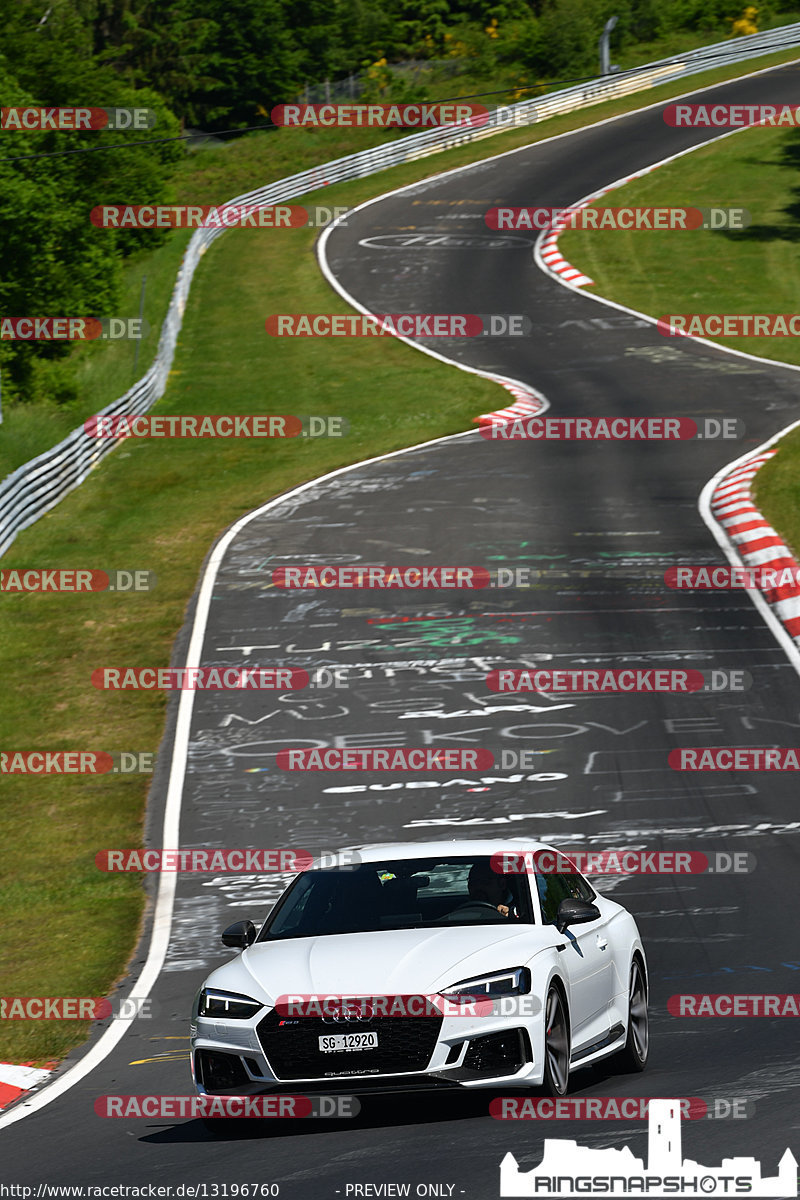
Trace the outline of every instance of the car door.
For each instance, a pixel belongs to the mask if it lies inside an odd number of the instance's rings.
[[[613,993],[614,974],[612,948],[610,944],[609,915],[602,902],[581,875],[562,873],[536,873],[536,884],[543,923],[555,926],[558,907],[562,899],[586,899],[598,904],[602,916],[593,921],[569,927],[561,934],[554,933],[560,966],[568,984],[573,1056],[608,1033],[608,1005]]]

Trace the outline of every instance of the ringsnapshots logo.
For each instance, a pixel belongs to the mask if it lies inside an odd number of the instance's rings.
[[[142,131],[152,129],[156,123],[156,113],[146,108],[114,107],[110,108],[88,107],[59,107],[20,106],[0,108],[0,130],[73,132],[106,129],[112,131]]]
[[[739,1195],[751,1197],[797,1197],[797,1160],[788,1148],[781,1157],[776,1177],[762,1177],[760,1162],[752,1157],[726,1157],[719,1167],[706,1167],[695,1160],[682,1158],[682,1101],[678,1098],[649,1100],[648,1119],[648,1162],[634,1156],[628,1146],[623,1150],[579,1146],[574,1140],[545,1139],[540,1165],[522,1172],[514,1155],[508,1151],[500,1165],[500,1197],[568,1197],[586,1194],[600,1194],[613,1197],[633,1195],[655,1197],[715,1195]]]
[[[585,441],[644,441],[737,440],[745,434],[744,422],[735,418],[698,417],[692,418],[634,418],[530,417],[510,419],[502,423],[480,426],[479,432],[485,440]]]
[[[168,438],[191,439],[218,438],[252,438],[259,439],[341,437],[349,434],[349,425],[345,417],[329,415],[237,415],[233,414],[213,415],[176,415],[96,414],[84,421],[84,431],[88,437],[96,439],[120,440],[124,438]]]
[[[449,103],[434,103],[376,104],[362,103],[288,104],[273,106],[270,118],[275,125],[291,128],[350,128],[354,127],[373,128],[405,128],[424,129],[456,126],[470,128],[486,125],[489,121],[489,110],[481,104]]]
[[[266,332],[272,337],[351,337],[356,338],[390,336],[417,338],[521,337],[530,335],[533,330],[533,321],[525,314],[448,314],[416,313],[374,314],[271,314],[265,321]]]

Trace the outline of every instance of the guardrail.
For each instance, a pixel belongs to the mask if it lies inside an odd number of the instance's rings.
[[[486,125],[467,129],[437,128],[400,138],[383,146],[361,151],[294,175],[227,201],[231,204],[254,203],[279,204],[329,184],[368,176],[384,169],[505,132],[516,125],[536,123],[551,116],[570,112],[722,65],[733,64],[800,44],[800,22],[770,31],[718,43],[640,67],[493,110]],[[78,486],[101,459],[119,444],[116,440],[92,438],[81,425],[54,447],[16,469],[0,483],[0,556],[11,546],[18,533],[35,522]],[[163,396],[194,272],[203,254],[225,228],[199,229],[192,235],[179,270],[153,364],[142,378],[121,397],[102,410],[102,414],[143,414]]]

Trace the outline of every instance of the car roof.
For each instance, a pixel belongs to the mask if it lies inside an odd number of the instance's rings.
[[[369,844],[348,848],[356,853],[362,862],[379,862],[391,859],[439,858],[443,860],[449,857],[489,856],[505,851],[520,853],[554,849],[549,845],[530,838],[518,837],[517,838],[449,839],[421,842],[393,842]]]

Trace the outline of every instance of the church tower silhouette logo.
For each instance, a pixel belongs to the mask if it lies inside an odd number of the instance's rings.
[[[500,1196],[505,1197],[565,1197],[586,1195],[668,1197],[726,1197],[737,1196],[779,1198],[798,1197],[797,1159],[788,1147],[779,1162],[777,1176],[762,1178],[760,1162],[752,1157],[725,1158],[719,1167],[706,1167],[682,1156],[680,1101],[671,1099],[654,1099],[649,1104],[648,1161],[635,1158],[629,1148],[592,1149],[567,1139],[545,1139],[541,1165],[522,1173],[514,1156],[508,1152],[500,1164]]]

